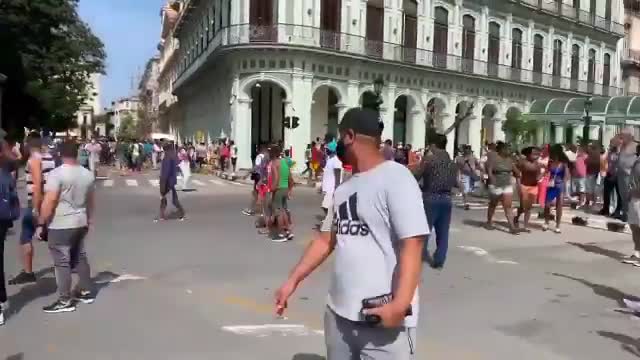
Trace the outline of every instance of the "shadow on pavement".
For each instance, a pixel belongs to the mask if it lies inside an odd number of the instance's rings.
[[[584,244],[573,242],[566,242],[571,245],[579,248],[586,252],[592,253],[608,257],[615,260],[622,260],[626,254],[613,250],[606,249],[595,245],[595,243],[588,243]]]
[[[465,225],[476,227],[484,229],[488,231],[496,231],[506,233],[510,235],[508,222],[504,221],[493,221],[494,227],[492,230],[487,229],[487,225],[486,221],[475,220],[471,219],[465,219],[461,222]]]
[[[5,358],[7,359],[4,360],[23,360],[24,358],[24,354],[22,353],[16,353],[18,354],[11,355]]]
[[[311,354],[301,353],[293,356],[292,360],[325,360],[327,359],[323,356],[322,356],[315,354]]]
[[[9,297],[9,308],[6,314],[8,318],[15,314],[19,313],[27,304],[40,297],[48,296],[54,293],[57,289],[55,279],[50,277],[43,277],[46,275],[54,271],[54,267],[47,267],[36,272],[37,283],[28,285],[21,286],[19,291],[13,295]]]
[[[622,334],[606,331],[597,331],[598,335],[616,341],[620,343],[623,350],[632,354],[636,356],[636,357],[640,357],[640,338],[634,338],[630,336]]]
[[[9,297],[9,310],[6,314],[8,318],[18,313],[27,305],[33,301],[41,297],[46,297],[56,293],[57,287],[55,277],[42,277],[55,271],[53,267],[49,267],[36,272],[36,276],[39,281],[35,284],[28,285],[21,287],[19,292]],[[92,278],[96,297],[102,289],[110,285],[110,280],[112,280],[119,277],[121,275],[106,271],[102,271]],[[102,279],[109,279],[109,281],[99,281]]]
[[[623,292],[619,290],[609,286],[593,283],[587,280],[574,277],[567,275],[556,273],[551,273],[553,276],[560,277],[578,282],[592,289],[592,290],[596,295],[600,296],[616,301],[620,307],[627,307],[622,300],[627,299],[634,301],[639,301],[640,298]]]

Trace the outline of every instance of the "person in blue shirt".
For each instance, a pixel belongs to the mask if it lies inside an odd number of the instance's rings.
[[[167,195],[171,193],[173,206],[178,210],[178,217],[181,222],[185,219],[185,212],[179,201],[179,199],[175,187],[177,183],[178,161],[175,147],[171,144],[164,145],[164,157],[161,163],[160,178],[160,190],[161,200],[159,217],[155,219],[155,222],[166,220]]]

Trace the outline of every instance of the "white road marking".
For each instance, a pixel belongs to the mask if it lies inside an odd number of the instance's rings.
[[[499,264],[512,265],[517,265],[520,263],[510,260],[504,260],[498,259],[492,256],[488,251],[478,247],[472,246],[459,246],[457,247],[465,251],[470,252],[477,256],[482,257],[487,261],[491,263]]]
[[[149,183],[154,187],[159,187],[160,182],[159,179],[149,179]]]
[[[210,179],[209,181],[214,184],[220,186],[225,186],[227,185],[223,182],[219,180],[214,179]]]
[[[132,281],[145,280],[148,278],[131,274],[123,274],[116,277],[109,279],[105,279],[96,281],[96,283],[100,284],[109,283],[116,283],[124,281]]]
[[[112,180],[105,180],[103,183],[103,187],[113,187],[114,183],[114,181]]]
[[[127,186],[133,187],[137,187],[138,185],[138,184],[137,180],[133,179],[126,179],[126,182]]]
[[[254,325],[232,326],[223,326],[221,330],[233,333],[237,335],[245,335],[257,337],[267,337],[272,335],[287,336],[299,336],[320,335],[324,335],[324,331],[310,329],[304,325],[286,324],[266,324],[264,325]]]
[[[200,186],[205,186],[205,182],[204,184],[202,181],[195,179],[191,181],[194,184]]]

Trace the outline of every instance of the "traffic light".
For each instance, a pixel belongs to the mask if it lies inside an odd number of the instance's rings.
[[[291,118],[287,116],[287,117],[284,118],[284,127],[287,128],[291,128]]]
[[[292,116],[292,121],[291,128],[295,129],[296,128],[299,126],[299,118],[295,116],[293,118]]]

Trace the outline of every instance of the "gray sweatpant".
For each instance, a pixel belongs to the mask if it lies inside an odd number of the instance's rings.
[[[71,285],[72,281],[71,276],[72,269],[75,269],[79,277],[79,286],[82,291],[92,291],[92,283],[90,275],[90,267],[88,262],[84,245],[84,239],[88,231],[87,227],[82,228],[64,229],[49,229],[48,234],[48,246],[54,262],[56,281],[60,300],[71,300]]]
[[[371,327],[365,324],[351,321],[336,315],[331,309],[327,307],[324,318],[325,340],[327,351],[327,360],[359,360],[363,359],[382,360],[415,360],[416,328],[400,328],[392,329],[377,327]]]

